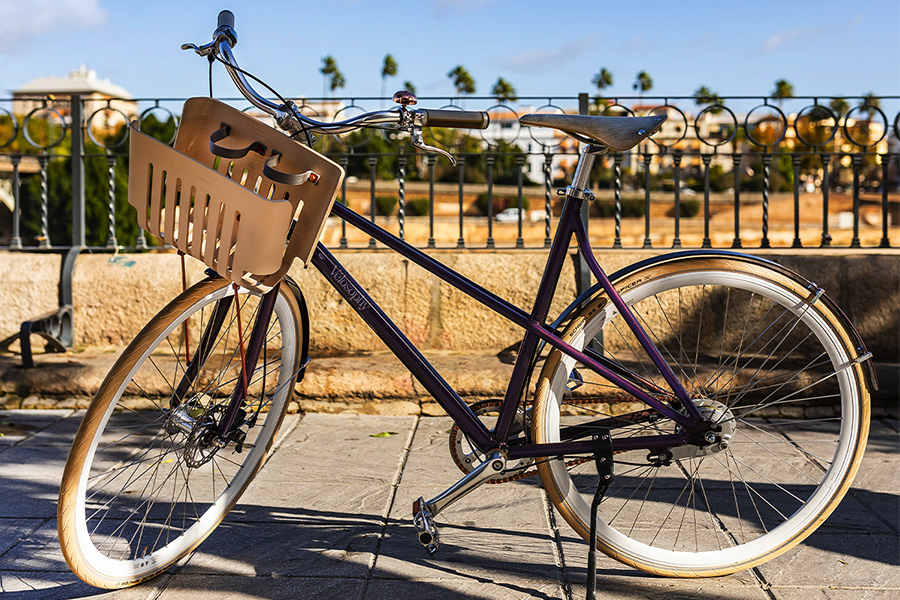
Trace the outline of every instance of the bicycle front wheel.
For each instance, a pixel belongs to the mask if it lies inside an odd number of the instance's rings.
[[[627,451],[614,454],[615,478],[599,509],[597,548],[611,557],[642,570],[666,576],[695,577],[723,575],[752,567],[777,556],[805,538],[832,512],[848,488],[862,458],[868,430],[869,400],[867,385],[852,338],[814,288],[775,269],[730,258],[693,257],[646,267],[614,283],[704,416],[720,426],[714,445],[673,447],[661,452]],[[631,398],[571,358],[553,350],[538,380],[531,431],[536,442],[554,442],[590,434],[591,427],[610,427],[614,440],[638,436],[675,435],[684,433],[677,424],[642,405],[629,404]],[[662,380],[611,302],[603,294],[573,318],[564,335],[572,345],[603,357],[666,403],[679,408]],[[544,489],[564,518],[585,540],[589,539],[590,505],[598,481],[593,461],[567,457],[539,462]]]
[[[290,399],[299,366],[300,312],[294,295],[284,283],[277,294],[256,369],[247,377],[248,393],[237,415],[237,432],[223,446],[216,435],[233,391],[242,384],[240,328],[246,345],[257,320],[261,297],[242,288],[236,295],[227,279],[202,280],[175,299],[147,324],[119,358],[96,394],[76,435],[62,478],[58,509],[58,530],[62,551],[72,571],[86,583],[103,588],[127,587],[157,574],[191,551],[212,532],[232,507],[260,467],[280,425]]]

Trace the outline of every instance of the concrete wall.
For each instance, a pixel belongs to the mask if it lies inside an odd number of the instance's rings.
[[[515,326],[401,257],[382,251],[337,251],[338,258],[417,345],[423,348],[462,351],[491,351],[503,349],[517,342],[521,335]],[[123,346],[168,300],[181,291],[180,259],[175,253],[119,254],[84,254],[77,259],[73,285],[76,346],[97,348]],[[785,265],[821,285],[855,323],[879,362],[897,362],[900,355],[900,254],[893,251],[836,251],[827,253],[772,251],[759,254]],[[61,261],[59,255],[0,252],[0,339],[17,331],[21,322],[55,308]],[[383,345],[317,272],[295,266],[290,273],[304,289],[312,319],[312,343],[317,356],[384,349]],[[546,260],[546,251],[457,251],[433,251],[435,257],[523,309],[529,310]],[[627,264],[663,252],[635,251],[600,251],[601,262],[610,273]],[[558,313],[574,296],[575,284],[572,263],[567,263],[553,304]],[[203,276],[203,264],[188,258],[188,281],[195,281]]]

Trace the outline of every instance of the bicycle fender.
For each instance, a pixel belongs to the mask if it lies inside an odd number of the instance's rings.
[[[299,320],[301,324],[301,353],[300,357],[301,361],[296,380],[297,383],[301,382],[305,375],[306,368],[309,362],[309,348],[310,330],[307,306],[304,296],[300,287],[290,276],[284,275],[283,281],[293,294],[298,304],[300,311]]]
[[[724,250],[710,250],[706,249],[675,252],[653,257],[631,264],[609,275],[609,279],[614,285],[621,279],[645,268],[682,260],[707,257],[712,258],[727,258],[769,268],[810,288],[818,286],[803,276],[774,261],[747,254]],[[858,357],[865,356],[868,352],[863,339],[852,322],[841,309],[828,295],[823,293],[819,298],[837,318],[850,335]],[[551,325],[556,329],[576,309],[603,291],[598,282],[576,298]],[[866,360],[862,363],[867,382],[873,390],[878,390],[878,381],[872,360]]]

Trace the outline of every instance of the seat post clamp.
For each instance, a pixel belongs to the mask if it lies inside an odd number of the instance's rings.
[[[566,187],[568,188],[557,190],[557,195],[562,196],[570,196],[579,199],[591,201],[595,200],[595,194],[589,189],[582,189],[571,186]]]

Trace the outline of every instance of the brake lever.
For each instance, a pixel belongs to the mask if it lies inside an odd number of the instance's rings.
[[[410,135],[412,145],[426,152],[438,154],[448,159],[453,166],[457,164],[455,158],[449,153],[441,149],[426,144],[423,139],[421,123],[422,115],[414,109],[408,108],[418,103],[414,93],[406,91],[398,91],[393,96],[393,101],[400,105],[400,128],[407,131]]]
[[[181,50],[192,50],[200,56],[207,56],[214,53],[214,46],[215,42],[211,42],[199,47],[195,44],[189,43],[185,43],[181,45]]]
[[[421,128],[415,125],[409,125],[408,130],[411,137],[411,144],[415,147],[427,152],[441,155],[450,161],[451,165],[456,166],[457,163],[454,157],[449,153],[444,150],[428,145],[424,141]]]

